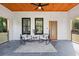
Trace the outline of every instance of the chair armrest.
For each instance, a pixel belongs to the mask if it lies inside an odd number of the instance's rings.
[[[20,40],[25,40],[25,39],[21,34],[20,36]]]

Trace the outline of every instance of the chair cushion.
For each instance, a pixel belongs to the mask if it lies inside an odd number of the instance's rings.
[[[48,39],[48,35],[40,35],[40,39],[48,40],[46,39]]]
[[[22,35],[22,37],[26,37],[26,35]]]
[[[31,35],[22,35],[22,36],[25,40],[30,39],[31,39]]]

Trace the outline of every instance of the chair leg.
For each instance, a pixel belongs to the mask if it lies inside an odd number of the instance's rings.
[[[46,40],[46,45],[49,44],[49,40]]]
[[[44,41],[41,39],[40,38],[39,43],[42,43]]]
[[[46,44],[47,46],[47,41],[45,42]]]

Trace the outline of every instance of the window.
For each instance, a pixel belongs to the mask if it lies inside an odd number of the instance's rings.
[[[22,34],[30,34],[31,32],[31,19],[29,18],[22,18]]]
[[[43,18],[35,18],[35,34],[43,34]]]
[[[73,24],[72,28],[74,29],[78,29],[79,31],[79,20],[74,20],[72,26]]]
[[[7,32],[7,19],[6,19],[2,17],[0,17],[0,32]]]
[[[72,21],[72,33],[75,34],[79,34],[79,20],[76,19]]]

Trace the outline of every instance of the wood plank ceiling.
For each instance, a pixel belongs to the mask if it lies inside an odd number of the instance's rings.
[[[12,11],[38,11],[40,10],[35,10],[36,6],[33,5],[29,3],[1,3],[1,4]],[[49,3],[49,5],[43,7],[44,9],[44,11],[59,11],[63,12],[64,11],[68,11],[77,5],[77,3]]]

